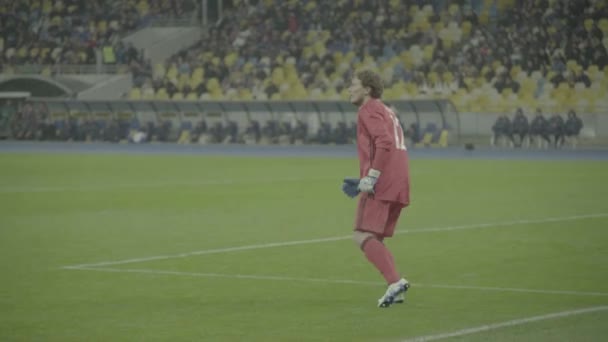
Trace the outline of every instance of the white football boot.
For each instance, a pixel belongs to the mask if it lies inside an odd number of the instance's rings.
[[[378,307],[385,308],[390,306],[395,303],[402,303],[404,300],[404,293],[408,290],[410,286],[408,281],[403,278],[398,281],[394,283],[389,285],[385,293],[378,301]]]

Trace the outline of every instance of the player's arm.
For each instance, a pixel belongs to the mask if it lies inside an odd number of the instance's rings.
[[[374,187],[384,168],[389,158],[391,150],[395,147],[394,134],[395,133],[389,130],[389,126],[386,122],[387,118],[377,111],[370,111],[361,116],[362,122],[364,126],[370,135],[372,143],[374,144],[374,154],[371,161],[371,167],[367,176],[362,179],[358,187],[360,191],[372,193],[374,192]]]

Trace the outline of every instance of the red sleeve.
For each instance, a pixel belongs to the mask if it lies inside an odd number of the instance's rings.
[[[375,148],[373,158],[371,162],[371,168],[382,172],[389,158],[389,153],[394,146],[395,146],[393,138],[394,133],[389,131],[389,125],[387,125],[386,119],[379,110],[378,108],[369,108],[362,117],[362,121],[369,134]]]

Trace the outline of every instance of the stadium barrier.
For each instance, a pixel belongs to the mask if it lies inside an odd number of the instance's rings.
[[[128,73],[129,69],[127,65],[107,64],[100,63],[98,64],[60,64],[50,65],[34,64],[14,65],[9,67],[7,71],[7,75],[42,75],[46,76],[66,74],[109,74]]]
[[[195,127],[202,119],[211,127],[217,122],[225,123],[229,121],[235,122],[240,130],[245,129],[251,120],[256,120],[262,126],[269,120],[288,123],[294,125],[299,121],[308,124],[308,135],[315,135],[323,124],[327,124],[334,129],[339,123],[345,123],[349,126],[356,121],[356,107],[345,101],[329,101],[321,100],[299,101],[147,101],[118,100],[106,101],[92,101],[68,99],[51,99],[33,98],[28,101],[35,105],[43,104],[53,120],[65,120],[71,117],[85,118],[104,121],[115,120],[134,120],[141,124],[151,122],[157,126],[170,121],[173,135],[186,127]],[[430,99],[428,100],[411,100],[387,101],[388,105],[395,111],[405,131],[413,125],[417,125],[419,137],[423,144],[446,145],[448,136],[451,143],[459,141],[461,131],[459,113],[449,100]]]

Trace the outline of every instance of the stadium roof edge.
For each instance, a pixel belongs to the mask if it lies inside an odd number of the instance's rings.
[[[54,97],[73,97],[79,90],[74,89],[64,82],[50,77],[39,75],[21,75],[17,74],[15,75],[0,75],[0,92],[6,90],[9,92],[28,92],[34,96],[40,96],[40,90],[36,88],[36,85],[45,84],[43,85],[50,86],[54,89],[56,93],[62,95],[57,95]]]

